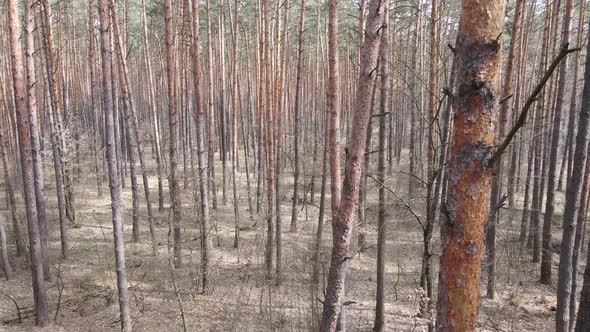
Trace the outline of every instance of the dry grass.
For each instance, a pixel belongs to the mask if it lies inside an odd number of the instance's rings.
[[[212,210],[212,218],[217,227],[212,230],[211,274],[212,292],[208,296],[198,295],[200,261],[197,211],[192,189],[183,189],[183,252],[184,266],[175,273],[190,331],[311,331],[315,314],[322,308],[309,286],[312,264],[311,258],[317,218],[317,207],[310,205],[300,213],[300,231],[295,234],[288,232],[292,202],[285,198],[282,210],[284,237],[283,242],[284,284],[277,288],[264,279],[263,260],[265,229],[264,220],[257,215],[258,226],[243,229],[239,251],[233,248],[234,217],[230,190],[227,205],[221,204],[221,189],[218,196],[219,210]],[[83,174],[75,181],[79,228],[69,228],[71,254],[67,260],[59,260],[59,233],[51,168],[45,167],[51,236],[50,256],[54,277],[48,288],[51,316],[55,314],[59,288],[55,274],[59,266],[64,287],[59,314],[52,326],[44,331],[113,331],[119,329],[108,186],[104,185],[105,195],[101,200],[96,197],[92,158],[88,154],[82,166]],[[480,331],[552,331],[554,314],[551,310],[556,301],[554,288],[537,284],[538,267],[530,263],[529,254],[521,254],[515,239],[519,226],[520,211],[509,214],[503,211],[498,240],[498,299],[493,301],[482,299],[480,314]],[[160,257],[152,258],[145,217],[141,219],[141,243],[130,242],[131,196],[128,186],[124,191],[126,246],[132,317],[135,331],[180,331],[182,325],[167,263],[168,210],[156,213]],[[427,321],[417,316],[420,298],[417,292],[422,248],[420,229],[414,218],[399,201],[390,196],[389,204],[386,279],[386,326],[389,331],[425,331]],[[347,280],[347,299],[356,303],[347,307],[348,331],[371,331],[374,313],[376,254],[376,186],[369,179],[367,249],[352,259]],[[14,259],[17,275],[10,281],[0,281],[0,291],[13,297],[20,306],[25,318],[22,323],[17,323],[15,306],[4,296],[0,296],[0,331],[35,331],[30,284],[30,273],[21,259]],[[249,226],[245,173],[239,173],[240,186],[239,201],[241,224]],[[405,192],[407,183],[395,180],[404,176],[393,174],[387,184],[401,193]],[[331,232],[328,224],[324,241],[323,260],[327,272]],[[292,180],[288,166],[283,172],[285,197],[290,197]],[[150,177],[150,182],[157,212],[157,183],[155,177]],[[422,197],[409,200],[417,211],[423,211]],[[1,211],[1,222],[7,222],[7,211]],[[439,252],[438,236],[435,237],[434,251]],[[357,240],[355,231],[352,252],[356,252]],[[319,178],[316,187],[319,194]]]

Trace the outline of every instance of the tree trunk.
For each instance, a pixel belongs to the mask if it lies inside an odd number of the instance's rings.
[[[27,85],[27,100],[33,163],[33,171],[35,178],[35,197],[40,236],[41,238],[41,247],[43,260],[44,278],[49,281],[51,280],[50,267],[48,259],[47,245],[48,241],[48,228],[44,189],[44,180],[40,148],[39,129],[37,115],[37,101],[35,88],[36,84],[36,80],[34,56],[35,49],[33,31],[34,33],[34,23],[33,0],[26,0],[24,5],[25,25],[25,61]],[[62,256],[67,257],[67,246],[65,246],[65,251],[62,247]]]
[[[110,30],[111,24],[109,18],[108,5],[107,0],[97,0],[100,25],[102,66],[103,107],[105,114],[105,135],[107,143],[107,149],[106,153],[109,177],[109,184],[111,196],[111,205],[115,253],[115,257],[121,328],[125,332],[132,330],[130,313],[128,289],[127,288],[127,277],[125,263],[125,254],[123,232],[123,226],[121,194],[121,187],[119,181],[116,156],[114,118],[112,92],[112,46]]]
[[[588,196],[590,188],[590,164],[587,159],[584,169],[583,182],[581,189],[581,194],[579,211],[576,218],[576,232],[575,236],[572,259],[572,289],[570,295],[569,330],[573,331],[575,319],[577,300],[578,272],[578,265],[579,259],[586,223],[588,200]],[[587,156],[589,151],[587,150]]]
[[[264,33],[263,55],[261,63],[265,65],[264,73],[264,77],[260,82],[265,86],[260,97],[264,100],[261,108],[266,116],[266,131],[267,179],[267,191],[268,205],[265,253],[265,260],[266,278],[271,280],[272,276],[273,231],[273,223],[275,210],[274,175],[275,164],[274,161],[274,145],[273,124],[272,87],[271,89],[272,74],[270,52],[271,32],[270,34],[269,0],[262,0],[263,9]]]
[[[150,109],[152,117],[152,127],[154,139],[155,152],[158,181],[158,203],[159,211],[163,210],[164,201],[163,186],[163,173],[161,140],[161,136],[158,123],[157,103],[155,93],[152,63],[150,59],[149,52],[150,48],[148,36],[148,31],[146,14],[145,1],[141,0],[141,6],[142,30],[144,42],[144,55],[147,69],[148,99]]]
[[[116,49],[115,52],[118,58],[119,70],[119,75],[122,80],[121,85],[125,110],[129,148],[132,187],[133,211],[133,238],[134,242],[139,242],[139,191],[137,181],[136,154],[136,149],[140,165],[140,170],[142,177],[148,217],[148,225],[150,233],[153,254],[157,256],[157,243],[155,237],[155,231],[153,221],[153,213],[151,203],[151,197],[149,187],[149,183],[144,159],[143,148],[140,138],[137,115],[132,96],[131,84],[129,76],[129,72],[126,59],[123,55],[122,41],[118,29],[116,14],[114,11],[114,3],[111,2],[111,6]]]
[[[102,176],[100,168],[100,160],[102,157],[102,149],[99,150],[99,146],[102,144],[100,134],[101,131],[99,113],[97,103],[95,70],[96,62],[95,46],[94,23],[95,19],[94,14],[95,9],[93,0],[89,0],[88,13],[88,38],[89,42],[88,55],[88,66],[90,85],[90,105],[93,118],[93,127],[94,133],[93,137],[95,169],[96,176],[97,192],[98,198],[102,198],[103,194],[102,189]]]
[[[6,9],[12,71],[14,106],[18,131],[22,179],[28,228],[30,257],[31,261],[32,283],[36,320],[36,325],[43,327],[49,324],[49,320],[45,282],[43,278],[43,264],[42,249],[35,196],[35,185],[34,168],[30,135],[30,126],[27,111],[27,91],[24,70],[22,48],[19,39],[20,32],[18,10],[17,3],[13,0],[6,0]]]
[[[576,219],[580,204],[580,196],[584,172],[574,172],[568,180],[564,208],[563,230],[562,241],[560,249],[559,272],[558,278],[557,299],[556,332],[569,332],[570,322],[570,302],[572,287],[572,269],[574,244],[576,233]],[[582,106],[579,118],[574,155],[574,165],[585,165],[587,158],[588,134],[590,119],[590,56],[587,56],[582,97]],[[585,273],[580,306],[576,327],[576,331],[585,331],[590,324],[590,295],[590,264],[587,264]],[[590,53],[590,43],[587,49]]]
[[[282,166],[281,150],[283,147],[283,117],[285,100],[286,100],[284,89],[284,82],[286,74],[286,57],[284,53],[286,49],[289,6],[289,1],[286,0],[284,9],[281,42],[280,48],[276,50],[275,57],[275,63],[278,69],[275,69],[275,79],[274,100],[276,119],[275,118],[276,134],[276,147],[274,152],[276,156],[275,161],[275,202],[276,206],[275,210],[276,250],[275,277],[275,282],[278,287],[282,282],[282,222],[281,205],[282,207],[280,181]],[[277,11],[276,18],[277,20],[275,36],[279,36],[279,29],[281,25],[278,22],[281,7],[277,2]]]
[[[382,0],[372,0],[369,6],[369,14],[367,20],[365,40],[361,54],[361,69],[357,92],[356,109],[354,115],[349,151],[345,169],[345,178],[343,183],[341,200],[332,211],[333,246],[324,306],[320,329],[322,331],[335,331],[343,302],[345,285],[345,279],[348,266],[350,240],[352,229],[353,215],[359,192],[359,182],[363,166],[366,142],[365,135],[369,121],[370,107],[370,94],[374,85],[375,72],[381,35],[386,28],[385,17],[387,2]],[[329,4],[330,34],[330,75],[334,74],[333,52],[336,45],[336,30],[333,25],[336,18],[336,1],[330,0]],[[333,102],[338,95],[332,90],[335,77],[330,76],[331,84],[329,88],[330,106],[334,106]],[[333,199],[333,204],[338,202]],[[331,158],[336,159],[334,154]]]
[[[8,131],[5,124],[7,123],[8,117],[3,116],[9,112],[4,101],[4,87],[0,86],[1,90],[0,95],[2,99],[2,103],[0,107],[4,107],[4,111],[0,115],[0,153],[2,157],[4,176],[4,180],[8,206],[13,229],[13,236],[16,247],[16,256],[19,257],[25,253],[25,245],[23,242],[23,238],[20,229],[20,223],[18,219],[18,213],[16,205],[15,189],[14,180],[16,176],[14,173],[14,166],[10,156],[9,155],[9,150],[6,138]]]
[[[502,179],[504,168],[503,160],[501,158],[495,164],[491,187],[490,212],[488,217],[486,233],[486,243],[487,265],[488,280],[486,297],[494,300],[496,291],[496,227],[500,207]],[[504,79],[502,87],[502,97],[510,95],[512,91],[513,70],[515,59],[516,42],[520,39],[520,25],[524,0],[517,0],[512,27],[512,32]],[[508,124],[508,118],[509,104],[507,101],[501,104],[498,127],[496,134],[498,141],[504,139],[505,129]]]
[[[494,135],[498,113],[498,89],[497,85],[500,63],[501,37],[506,1],[485,0],[477,3],[470,1],[462,1],[462,9],[456,48],[457,56],[457,73],[455,87],[455,97],[456,112],[453,125],[454,131],[450,147],[451,155],[448,194],[447,202],[443,209],[446,218],[441,226],[441,260],[437,314],[437,331],[474,331],[478,312],[481,263],[481,256],[484,245],[484,229],[489,208],[492,170],[488,162],[494,143]]]
[[[197,143],[197,152],[199,175],[199,184],[201,223],[201,254],[202,290],[203,294],[208,294],[209,290],[209,253],[210,249],[209,228],[210,219],[208,197],[208,164],[207,166],[208,151],[211,147],[205,145],[205,139],[204,128],[206,121],[203,109],[203,104],[201,88],[200,44],[199,23],[199,1],[192,1],[193,15],[193,61],[194,81]]]
[[[388,118],[389,94],[389,67],[388,22],[389,24],[388,5],[384,6],[384,18],[383,22],[379,53],[380,112],[378,154],[378,161],[377,178],[379,182],[378,233],[377,245],[376,308],[375,319],[373,331],[378,332],[384,331],[385,319],[384,311],[385,295],[384,290],[386,243],[385,189],[384,185],[385,179],[385,157],[386,123]]]
[[[7,241],[4,225],[0,223],[0,252],[2,268],[4,272],[6,280],[10,280],[13,274],[11,265],[10,265]]]
[[[301,0],[301,8],[299,26],[298,55],[294,107],[294,139],[293,143],[294,151],[294,179],[293,200],[290,231],[293,232],[297,232],[298,228],[298,213],[299,187],[300,167],[299,144],[301,128],[301,103],[302,93],[304,57],[304,45],[305,41],[304,37],[305,11],[305,0]]]
[[[54,75],[56,70],[53,65],[54,61],[53,44],[52,42],[53,38],[51,27],[51,9],[48,1],[42,1],[40,8],[40,12],[43,19],[41,25],[43,36],[42,40],[45,59],[45,66],[47,77],[47,86],[50,100],[49,115],[49,124],[51,135],[51,139],[54,167],[55,180],[59,217],[62,251],[62,256],[67,258],[67,233],[65,224],[67,215],[67,204],[64,189],[64,177],[65,175],[63,163],[64,159],[62,155],[66,153],[63,149],[62,137],[60,136],[59,105]]]
[[[180,190],[178,177],[178,158],[177,154],[178,138],[178,111],[176,107],[175,70],[174,53],[174,42],[171,7],[171,0],[165,0],[164,4],[165,14],[166,46],[166,57],[168,104],[169,117],[170,161],[169,187],[171,202],[173,232],[174,244],[174,264],[175,268],[179,268],[182,264],[181,243],[181,221],[182,217],[181,213]]]
[[[561,132],[561,116],[564,100],[565,91],[567,79],[567,58],[560,63],[555,109],[554,113],[549,162],[546,205],[543,225],[541,273],[540,282],[543,284],[550,284],[552,271],[553,253],[551,249],[552,235],[552,223],[554,211],[554,206],[556,186],[556,171],[558,159],[558,151]],[[569,35],[573,5],[573,0],[566,0],[565,10],[561,36],[561,48],[567,48],[569,43]]]
[[[238,0],[234,4],[233,27],[232,68],[232,106],[231,145],[232,151],[231,155],[232,169],[232,183],[233,203],[235,223],[234,240],[234,248],[238,248],[238,261],[239,258],[240,221],[237,190],[236,171],[238,158],[237,141],[237,117],[239,97],[238,92],[238,61],[237,57],[238,39]]]

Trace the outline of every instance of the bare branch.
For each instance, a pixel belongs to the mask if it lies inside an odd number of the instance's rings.
[[[502,143],[498,146],[496,151],[490,159],[488,165],[490,168],[497,162],[512,140],[517,132],[525,123],[531,106],[536,101],[537,97],[542,91],[544,87],[551,77],[553,72],[564,58],[571,53],[578,52],[581,48],[568,49],[566,45],[553,61],[531,94],[526,101],[521,111],[518,119],[515,125],[506,136]]]

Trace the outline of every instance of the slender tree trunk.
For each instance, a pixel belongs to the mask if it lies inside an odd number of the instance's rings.
[[[540,260],[540,245],[539,241],[540,235],[539,229],[541,209],[543,198],[542,182],[543,174],[542,170],[544,138],[543,125],[543,109],[546,99],[545,92],[542,92],[536,105],[535,126],[534,132],[536,132],[536,136],[534,144],[535,149],[534,154],[533,182],[533,188],[531,210],[531,225],[529,235],[529,240],[526,247],[533,249],[533,262],[538,263]],[[541,58],[541,72],[545,71],[547,64],[548,41],[550,32],[550,18],[549,1],[546,2],[545,25],[543,33],[542,51]]]
[[[240,221],[237,190],[237,181],[236,179],[238,154],[237,145],[237,124],[239,95],[238,94],[238,61],[237,57],[238,39],[238,0],[234,4],[233,27],[232,68],[232,106],[231,145],[232,151],[231,155],[232,169],[232,183],[233,203],[235,224],[234,239],[234,248],[238,248],[238,261],[239,259]]]
[[[137,177],[136,156],[139,160],[148,217],[148,225],[150,233],[153,254],[157,256],[157,243],[155,237],[155,230],[153,222],[153,215],[149,185],[143,151],[143,147],[141,143],[138,125],[138,120],[132,96],[131,84],[129,76],[129,72],[126,59],[123,55],[123,51],[121,38],[118,29],[116,14],[114,10],[114,3],[111,2],[111,7],[116,50],[115,52],[118,58],[119,75],[122,80],[121,85],[127,128],[131,174],[133,203],[133,238],[134,242],[139,242],[139,191],[137,181]]]
[[[36,82],[34,55],[35,50],[33,33],[34,31],[34,23],[33,0],[26,0],[24,5],[25,25],[25,61],[27,85],[27,101],[31,141],[33,164],[33,170],[35,178],[35,197],[40,235],[43,261],[44,277],[47,281],[51,280],[50,268],[48,260],[47,244],[48,242],[48,228],[44,189],[44,181],[40,148],[39,129],[37,115],[37,101],[35,88]],[[62,241],[62,246],[66,246],[62,250],[62,256],[67,257],[67,246]]]
[[[385,10],[380,44],[379,55],[379,75],[380,97],[379,141],[378,146],[378,161],[377,178],[379,182],[378,233],[377,245],[376,308],[375,319],[373,331],[378,332],[382,332],[385,327],[384,316],[385,290],[385,262],[386,248],[385,191],[384,183],[385,181],[385,157],[386,123],[388,118],[389,94],[389,88],[388,84],[389,80],[389,64],[388,25],[389,21],[388,8],[386,4],[383,9]]]
[[[552,233],[552,223],[554,211],[554,206],[556,186],[556,173],[559,144],[561,132],[561,116],[564,100],[567,77],[567,58],[560,63],[555,109],[554,114],[548,170],[547,195],[543,225],[541,273],[540,282],[543,284],[550,284],[552,271],[553,253],[551,249]],[[573,5],[573,0],[566,0],[565,10],[561,35],[561,48],[567,48],[569,41],[569,35]]]
[[[373,89],[375,74],[374,69],[377,64],[378,53],[381,36],[387,28],[385,18],[387,2],[382,0],[371,0],[368,14],[365,39],[361,53],[361,65],[360,78],[357,91],[357,98],[348,157],[346,163],[341,202],[337,203],[338,208],[332,210],[333,245],[324,306],[320,329],[322,331],[335,331],[343,302],[345,286],[345,279],[348,266],[350,240],[352,229],[352,219],[359,192],[359,182],[363,166],[366,141],[365,135],[369,121],[370,107],[370,93]],[[337,2],[331,0],[329,4],[330,12],[330,24],[334,24],[336,17]],[[333,26],[329,28],[330,50],[332,53],[336,44],[336,31]],[[334,86],[330,85],[329,95],[332,103],[337,95],[331,90]],[[331,52],[330,63],[334,60]],[[329,77],[332,82],[334,77]]]
[[[557,299],[556,332],[568,332],[570,327],[570,310],[575,310],[569,306],[572,289],[572,274],[573,252],[576,233],[576,218],[579,211],[581,190],[584,172],[574,172],[568,180],[564,208],[563,231],[560,252]],[[574,155],[574,165],[586,165],[588,142],[589,137],[588,133],[590,120],[590,56],[587,56],[584,78],[585,83],[582,94],[582,107],[579,115],[578,130]],[[590,326],[590,312],[588,299],[590,292],[590,270],[587,265],[584,277],[580,307],[575,331],[584,331],[584,327]],[[590,43],[587,49],[590,53]]]
[[[63,150],[63,146],[60,135],[60,127],[58,118],[59,114],[58,108],[59,108],[58,98],[55,85],[54,75],[56,70],[53,65],[54,61],[53,45],[52,41],[53,37],[50,27],[51,23],[50,16],[51,15],[49,2],[43,1],[40,7],[40,12],[42,17],[43,47],[45,58],[45,66],[47,77],[47,86],[49,94],[50,103],[49,111],[49,127],[50,127],[55,179],[59,218],[60,229],[62,249],[62,256],[67,257],[67,231],[65,226],[67,214],[67,204],[64,189],[64,181],[65,175],[63,161],[63,156],[66,152]]]
[[[13,236],[16,247],[16,256],[19,257],[25,253],[25,246],[20,228],[20,223],[18,219],[18,213],[16,205],[15,189],[14,180],[16,176],[14,169],[14,165],[9,154],[9,149],[6,138],[8,131],[6,127],[8,117],[4,115],[8,113],[4,98],[4,89],[2,85],[1,87],[0,95],[2,102],[0,105],[4,110],[0,115],[0,153],[2,157],[5,189],[7,198],[8,208],[10,212],[10,219],[12,223],[13,231]]]
[[[30,126],[27,111],[27,90],[24,69],[22,48],[19,39],[20,32],[18,10],[17,3],[13,0],[6,0],[6,10],[10,49],[14,98],[14,105],[19,143],[22,178],[28,229],[30,257],[31,261],[32,283],[36,320],[36,325],[43,327],[49,324],[46,287],[43,277],[43,264],[42,249],[35,196],[35,185],[34,168],[30,135]]]
[[[201,223],[201,281],[203,294],[208,294],[209,290],[209,253],[210,249],[209,228],[210,219],[208,197],[208,167],[207,163],[209,146],[205,145],[205,136],[204,132],[206,121],[203,106],[203,101],[201,89],[200,43],[199,24],[199,1],[192,1],[193,15],[193,60],[194,82],[195,101],[196,123],[198,170],[199,168],[199,184]]]
[[[521,248],[524,246],[527,239],[527,227],[530,221],[530,217],[531,213],[529,207],[530,197],[531,183],[531,179],[533,172],[533,168],[535,160],[534,155],[535,147],[535,143],[532,139],[528,151],[527,166],[527,170],[523,203],[522,209],[522,213],[521,226],[519,240]],[[529,235],[533,230],[529,228]],[[531,129],[531,135],[535,134]],[[533,121],[533,128],[534,126],[534,120]]]
[[[102,68],[103,106],[105,114],[105,135],[107,143],[107,149],[106,153],[109,177],[109,184],[111,196],[111,205],[115,253],[115,257],[121,328],[125,332],[132,330],[130,313],[128,289],[127,288],[127,277],[125,263],[125,254],[123,234],[123,224],[121,200],[121,188],[118,177],[115,142],[114,118],[112,92],[112,46],[110,28],[112,27],[109,18],[107,0],[97,0],[100,26],[101,42]]]
[[[415,22],[413,34],[412,60],[412,69],[410,83],[411,98],[415,99],[411,103],[410,135],[409,154],[409,168],[408,193],[410,197],[414,195],[415,190],[418,184],[415,177],[419,177],[418,169],[420,164],[418,160],[419,158],[417,143],[419,132],[419,118],[418,113],[422,111],[419,104],[418,96],[419,92],[418,82],[420,73],[419,66],[419,57],[421,21],[421,14],[422,0],[418,0],[417,5],[417,18]]]
[[[161,136],[158,124],[157,101],[156,101],[152,63],[149,56],[150,45],[149,45],[147,21],[146,14],[145,1],[141,0],[141,15],[143,28],[142,30],[144,42],[144,56],[147,69],[148,99],[150,109],[152,117],[152,124],[154,140],[156,162],[158,181],[158,206],[160,211],[162,211],[164,203],[163,184],[163,173],[161,140]]]
[[[337,12],[338,0],[329,0],[328,35],[328,75],[327,98],[327,105],[329,117],[329,132],[328,137],[329,143],[330,165],[331,207],[332,215],[336,214],[340,206],[341,186],[340,155],[340,117],[341,105],[339,68],[338,41],[338,19]]]
[[[276,286],[280,286],[282,282],[282,219],[281,208],[282,206],[280,180],[282,168],[282,163],[281,152],[283,141],[283,111],[286,98],[284,91],[284,82],[286,74],[286,57],[284,54],[286,50],[289,6],[289,1],[287,0],[284,3],[283,25],[280,49],[276,50],[275,57],[275,66],[280,69],[276,70],[275,81],[274,100],[276,119],[275,118],[276,134],[276,150],[272,153],[276,153],[275,164],[275,200],[276,206],[275,210],[276,250],[275,279]],[[281,6],[277,2],[277,23],[280,16],[280,10]],[[274,35],[278,36],[279,32],[280,24],[275,25],[276,30]]]
[[[4,272],[6,280],[10,280],[13,274],[11,264],[10,266],[6,234],[5,230],[4,225],[0,223],[0,254],[1,258],[2,268]]]
[[[435,190],[435,154],[435,132],[436,120],[438,109],[438,70],[440,37],[440,33],[438,28],[439,14],[439,1],[433,0],[431,12],[430,51],[429,85],[428,112],[427,175],[426,184],[427,188],[426,201],[426,224],[423,228],[423,253],[420,285],[426,292],[428,298],[433,299],[433,291],[431,267],[431,243],[436,214],[438,196]],[[433,329],[429,321],[429,330]]]
[[[583,182],[581,189],[581,194],[579,211],[576,218],[576,230],[572,259],[572,289],[570,295],[569,330],[573,331],[574,324],[576,319],[577,291],[578,283],[578,264],[586,223],[589,189],[590,191],[590,164],[587,159],[584,169]],[[587,150],[587,156],[589,151]]]
[[[260,83],[264,85],[261,97],[264,101],[262,109],[266,116],[266,129],[267,181],[267,190],[268,204],[265,255],[265,260],[266,278],[271,280],[272,276],[273,230],[273,224],[275,209],[274,176],[275,163],[274,162],[274,148],[273,121],[272,92],[271,85],[272,75],[270,53],[270,44],[271,40],[269,10],[269,0],[262,0],[264,33],[263,55],[261,63],[265,65],[264,76]]]
[[[298,228],[298,207],[300,167],[299,144],[301,128],[301,105],[303,77],[304,55],[304,45],[305,41],[304,37],[305,11],[305,0],[301,0],[301,9],[299,27],[298,56],[294,106],[294,140],[293,144],[294,150],[294,178],[293,201],[290,231],[293,232],[297,232]]]
[[[169,188],[171,200],[172,218],[174,245],[174,264],[177,269],[182,265],[181,244],[181,221],[182,217],[181,213],[180,190],[178,177],[178,158],[177,154],[178,138],[178,111],[176,107],[175,70],[174,53],[174,42],[171,7],[171,0],[165,0],[164,6],[165,12],[166,48],[166,62],[168,99],[170,147],[170,161]]]
[[[503,160],[501,159],[495,163],[493,174],[491,188],[491,195],[488,220],[486,230],[486,239],[487,271],[488,277],[486,298],[494,299],[496,292],[496,227],[500,207],[502,179],[504,167]],[[510,40],[510,44],[502,90],[502,96],[509,96],[512,92],[513,70],[515,59],[516,42],[519,40],[522,11],[524,0],[517,0],[512,27],[512,34]],[[503,140],[508,121],[509,102],[503,102],[500,108],[498,127],[496,134],[497,140]]]
[[[213,80],[213,63],[211,29],[211,16],[210,1],[206,0],[207,24],[207,70],[208,104],[207,108],[208,114],[207,118],[208,124],[207,136],[208,142],[207,141],[208,151],[208,170],[210,173],[210,183],[212,198],[212,205],[213,209],[217,209],[217,193],[215,177],[214,150],[214,138],[215,140],[213,119],[215,114],[214,109]]]
[[[88,38],[89,42],[88,55],[88,64],[90,84],[90,94],[91,112],[93,116],[94,133],[93,138],[96,180],[97,184],[97,194],[100,199],[103,195],[102,186],[103,182],[100,167],[100,160],[102,157],[102,149],[99,150],[99,146],[102,145],[100,134],[101,130],[100,126],[99,109],[97,102],[95,70],[96,59],[95,48],[94,23],[95,19],[94,12],[95,8],[93,0],[89,0],[88,15]]]

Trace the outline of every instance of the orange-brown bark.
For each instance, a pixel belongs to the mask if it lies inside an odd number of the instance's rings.
[[[462,12],[457,40],[457,72],[454,99],[456,110],[454,121],[454,132],[451,143],[451,160],[449,178],[448,201],[443,209],[446,219],[442,226],[442,247],[437,326],[437,331],[474,331],[478,311],[481,258],[483,250],[484,228],[489,208],[492,171],[489,164],[489,159],[492,153],[498,113],[498,78],[500,62],[500,39],[502,31],[506,1],[487,0],[478,2],[465,0],[462,3]]]

